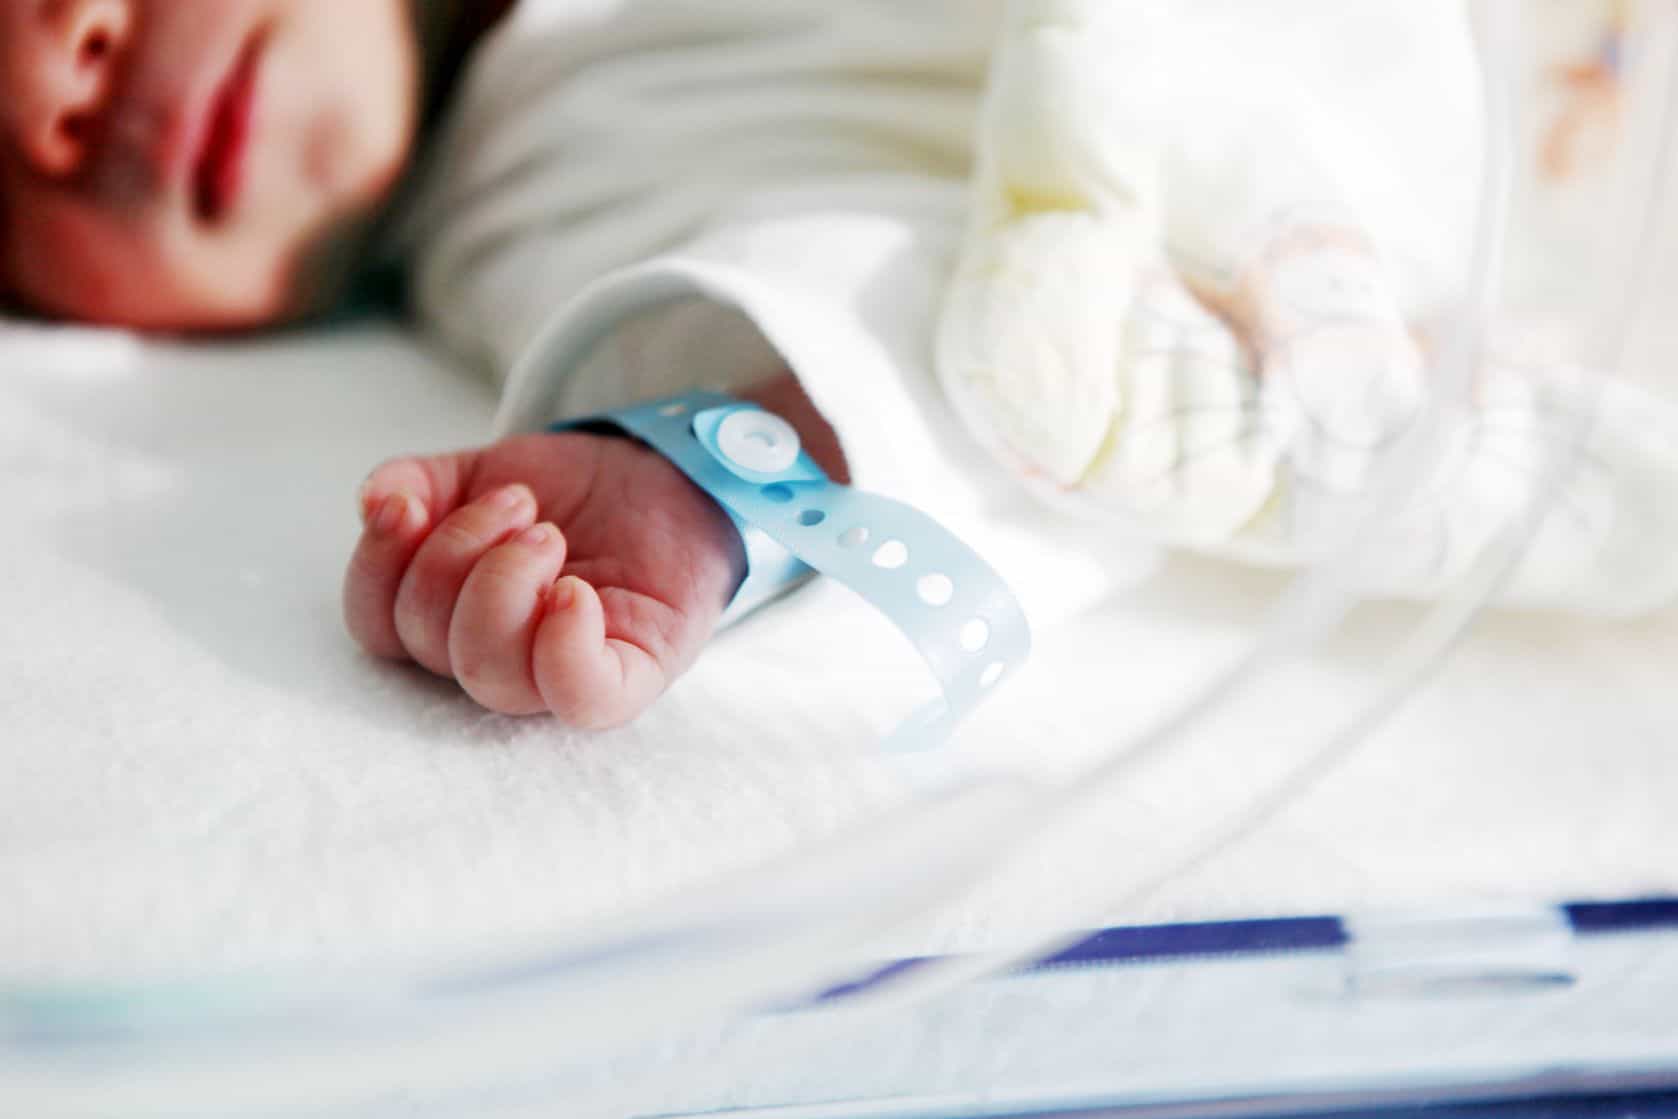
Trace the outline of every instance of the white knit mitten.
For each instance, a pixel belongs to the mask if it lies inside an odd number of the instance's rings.
[[[1353,23],[1334,0],[1292,0],[1308,16],[1271,37],[1215,34],[1231,19],[1264,22],[1254,6],[1138,0],[1013,0],[995,59],[980,128],[971,222],[938,327],[938,369],[947,397],[978,439],[1055,503],[1189,547],[1272,564],[1306,562],[1367,499],[1378,469],[1426,402],[1422,357],[1407,325],[1411,313],[1449,300],[1466,240],[1428,184],[1474,178],[1478,128],[1472,48],[1459,14],[1442,5],[1370,4]],[[1499,526],[1518,515],[1553,441],[1588,432],[1590,455],[1565,458],[1558,504],[1509,593],[1523,603],[1620,610],[1646,607],[1670,593],[1672,580],[1637,554],[1668,529],[1657,493],[1678,504],[1677,420],[1614,389],[1596,426],[1557,422],[1557,408],[1579,414],[1595,397],[1574,375],[1554,369],[1484,370],[1475,411],[1453,417],[1449,461],[1433,463],[1369,589],[1398,596],[1432,596],[1465,571]],[[1360,78],[1360,56],[1391,62]],[[1425,174],[1417,151],[1441,153]],[[1647,429],[1668,424],[1665,444]]]

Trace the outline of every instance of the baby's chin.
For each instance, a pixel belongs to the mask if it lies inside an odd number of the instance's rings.
[[[160,278],[144,301],[127,298],[101,299],[97,291],[83,288],[64,300],[36,298],[10,291],[0,282],[0,315],[16,314],[51,321],[101,326],[175,337],[241,335],[306,324],[354,308],[396,302],[386,297],[396,289],[391,266],[378,264],[379,221],[372,216],[339,223],[295,252],[292,264],[269,270],[274,282],[232,301],[196,298],[192,293],[170,291],[168,280]]]

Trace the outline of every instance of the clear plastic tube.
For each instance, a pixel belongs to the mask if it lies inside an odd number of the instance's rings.
[[[1468,401],[1485,347],[1485,332],[1498,306],[1515,178],[1516,66],[1520,40],[1519,0],[1492,0],[1486,5],[1484,82],[1486,158],[1466,300],[1434,370],[1435,397],[1387,463],[1371,513],[1357,523],[1337,558],[1301,578],[1273,616],[1268,632],[1237,661],[1153,729],[1059,789],[1044,794],[1035,824],[1045,829],[1069,814],[1099,805],[1146,767],[1163,764],[1225,701],[1264,675],[1267,660],[1282,659],[1310,646],[1341,620],[1356,598],[1349,589],[1364,555],[1356,541],[1369,538],[1368,525],[1405,498],[1407,477],[1418,477],[1448,412]],[[1326,732],[1288,752],[1298,760],[1278,769],[1274,782],[1161,867],[1109,894],[1085,900],[1086,927],[1114,908],[1136,905],[1165,882],[1194,868],[1271,818],[1339,766],[1436,671],[1521,560],[1581,451],[1583,433],[1594,423],[1598,394],[1590,397],[1559,436],[1548,442],[1537,485],[1442,601],[1429,610],[1388,660],[1379,687]],[[1657,222],[1670,171],[1672,136],[1678,129],[1678,25],[1674,6],[1662,6],[1641,71],[1659,76],[1662,86],[1635,127],[1632,151],[1649,157],[1624,161],[1616,228],[1597,266],[1589,358],[1602,370],[1622,367],[1630,325],[1649,286]],[[914,971],[869,993],[872,1010],[886,1013],[964,983],[1054,953],[1076,937],[1034,938],[1007,948]],[[1611,261],[1634,260],[1634,267],[1615,274]]]

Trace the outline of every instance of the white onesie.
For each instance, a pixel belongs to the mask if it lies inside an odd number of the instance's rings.
[[[427,167],[428,180],[408,219],[419,307],[450,344],[504,379],[503,433],[695,387],[734,389],[790,368],[839,435],[856,484],[922,506],[991,557],[1040,620],[1093,602],[1136,554],[1104,519],[1068,517],[1039,494],[1044,478],[1166,541],[1255,553],[1254,532],[1274,534],[1288,448],[1250,438],[1165,487],[1143,484],[1149,443],[1124,434],[1151,407],[1174,433],[1170,462],[1187,461],[1182,399],[1252,400],[1259,380],[1224,327],[1181,293],[1177,276],[1207,287],[1234,276],[1271,223],[1327,202],[1350,214],[1388,286],[1377,295],[1406,317],[1446,299],[1467,224],[1478,132],[1471,44],[1455,7],[1402,0],[1296,0],[1258,5],[1232,0],[523,0],[478,52]],[[1167,333],[1217,339],[1218,362],[1140,360],[1130,306],[1141,289],[1188,316]],[[1082,216],[1023,249],[997,239],[1007,213]],[[1010,391],[987,392],[971,370],[1004,358],[1017,376]],[[1082,362],[1051,390],[1056,362],[1082,347]],[[1400,369],[1390,407],[1414,406]],[[1565,587],[1545,586],[1532,597],[1577,602]],[[1397,590],[1431,590],[1419,575]]]

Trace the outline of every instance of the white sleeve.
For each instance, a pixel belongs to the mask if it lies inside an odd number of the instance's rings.
[[[790,369],[837,433],[856,484],[912,504],[945,523],[1000,568],[1039,620],[1073,609],[1106,591],[1109,548],[1083,546],[1073,525],[1043,507],[954,421],[932,371],[933,325],[965,217],[974,114],[1004,0],[678,0],[525,0],[480,50],[404,224],[404,241],[415,248],[414,297],[432,326],[455,350],[498,374],[509,370],[499,430],[536,430],[555,420],[695,388],[737,389]]]
[[[498,420],[499,433],[538,430],[557,419],[606,410],[694,388],[728,391],[790,369],[839,437],[855,485],[916,505],[965,538],[1001,571],[1039,624],[1082,609],[1110,591],[1117,567],[1135,564],[1140,545],[1125,550],[1107,533],[1077,524],[1047,509],[970,437],[946,404],[932,369],[932,327],[965,212],[965,191],[953,184],[900,177],[760,196],[681,249],[604,276],[559,310],[512,370]]]

